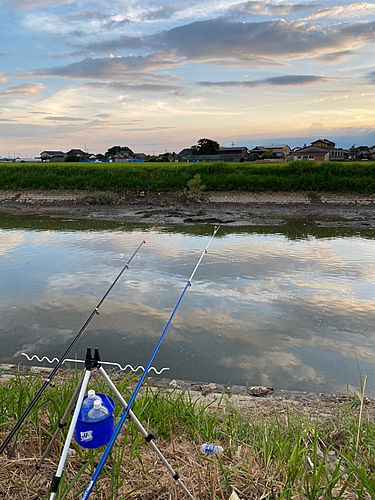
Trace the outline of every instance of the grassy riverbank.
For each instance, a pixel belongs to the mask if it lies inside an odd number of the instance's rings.
[[[69,163],[51,164],[22,163],[12,164],[0,164],[0,190],[27,189],[54,190],[58,189],[77,190],[98,190],[102,191],[115,190],[179,191],[184,189],[218,191],[231,190],[257,192],[266,191],[315,191],[340,192],[375,193],[375,162],[332,163],[328,162],[294,162],[278,164],[260,165],[249,163],[230,163],[219,162],[206,164],[178,163],[110,164]]]
[[[374,414],[372,403],[361,412],[361,395],[353,394],[340,403],[333,403],[329,411],[325,409],[318,418],[307,411],[296,411],[293,402],[285,403],[269,400],[269,405],[242,411],[223,396],[215,404],[173,391],[160,390],[156,392],[146,385],[145,389],[136,400],[133,410],[145,427],[157,437],[156,443],[171,464],[179,473],[181,479],[197,500],[227,499],[234,488],[241,499],[358,499],[375,498],[375,455]],[[35,467],[35,462],[41,455],[78,382],[78,373],[61,371],[51,387],[44,393],[8,450],[11,454],[0,456],[0,497],[10,499],[47,499],[51,479],[56,470],[67,428],[62,429],[62,437],[33,480],[30,479]],[[92,494],[92,499],[181,499],[186,497],[132,424],[126,424],[122,431]],[[18,374],[5,385],[0,385],[0,438],[2,442],[43,382],[40,376]],[[56,499],[78,499],[87,485],[103,450],[84,450],[73,443]],[[198,449],[201,443],[219,443],[226,451],[219,457],[202,457]],[[113,379],[121,392],[128,401],[136,380],[117,375]],[[91,387],[101,392],[94,381]],[[319,406],[318,402],[311,407],[316,411]],[[117,405],[116,420],[121,412]]]

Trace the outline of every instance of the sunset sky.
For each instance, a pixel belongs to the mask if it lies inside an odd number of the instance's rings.
[[[216,140],[223,146],[247,146],[286,143],[292,148],[319,138],[327,138],[336,142],[338,147],[375,144],[375,2],[329,2],[268,1],[202,0],[197,2],[186,0],[114,0],[110,2],[102,0],[0,0],[0,156],[37,156],[42,150],[80,148],[95,153],[104,152],[113,145],[127,145],[136,152],[155,153],[178,151],[204,137]]]

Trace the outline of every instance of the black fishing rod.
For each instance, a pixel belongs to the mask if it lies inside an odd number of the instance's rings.
[[[182,293],[171,315],[163,332],[160,337],[156,346],[149,360],[143,373],[140,378],[136,387],[129,401],[126,409],[122,415],[106,448],[97,467],[94,472],[93,476],[82,497],[82,500],[87,500],[92,491],[101,471],[117,437],[124,423],[126,418],[129,414],[130,410],[144,380],[165,335],[188,287],[190,287],[193,277],[209,247],[220,226],[215,229],[211,238],[203,251],[201,256],[184,288]],[[55,494],[58,489],[54,488],[53,492],[51,487],[51,493],[50,500],[53,500]],[[180,479],[177,473],[173,476],[175,480]]]
[[[133,259],[148,237],[155,227],[152,227],[147,234],[141,243],[134,252],[102,298],[78,333],[56,365],[51,372],[26,409],[5,440],[0,447],[0,454],[3,452],[8,444],[30,412],[33,407],[51,381],[71,350],[77,342],[90,323],[94,316],[99,314],[99,309],[125,270],[129,268],[129,264]]]

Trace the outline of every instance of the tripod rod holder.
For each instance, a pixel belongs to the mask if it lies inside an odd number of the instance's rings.
[[[92,352],[90,347],[87,348],[87,349],[85,361],[85,367],[86,369],[91,371],[91,369],[100,367],[100,358],[99,349],[95,347],[94,356],[93,358],[92,356]]]

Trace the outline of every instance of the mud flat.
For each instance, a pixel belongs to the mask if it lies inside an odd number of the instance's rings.
[[[285,224],[289,220],[304,220],[308,224],[323,227],[347,227],[375,229],[375,195],[350,194],[315,192],[265,192],[259,193],[237,192],[204,192],[200,193],[182,192],[103,192],[81,191],[18,191],[0,191],[0,211],[10,214],[31,214],[48,215],[54,217],[71,217],[79,219],[91,219],[117,221],[126,223],[175,224],[193,224],[202,223],[223,224],[231,226],[276,226]]]

